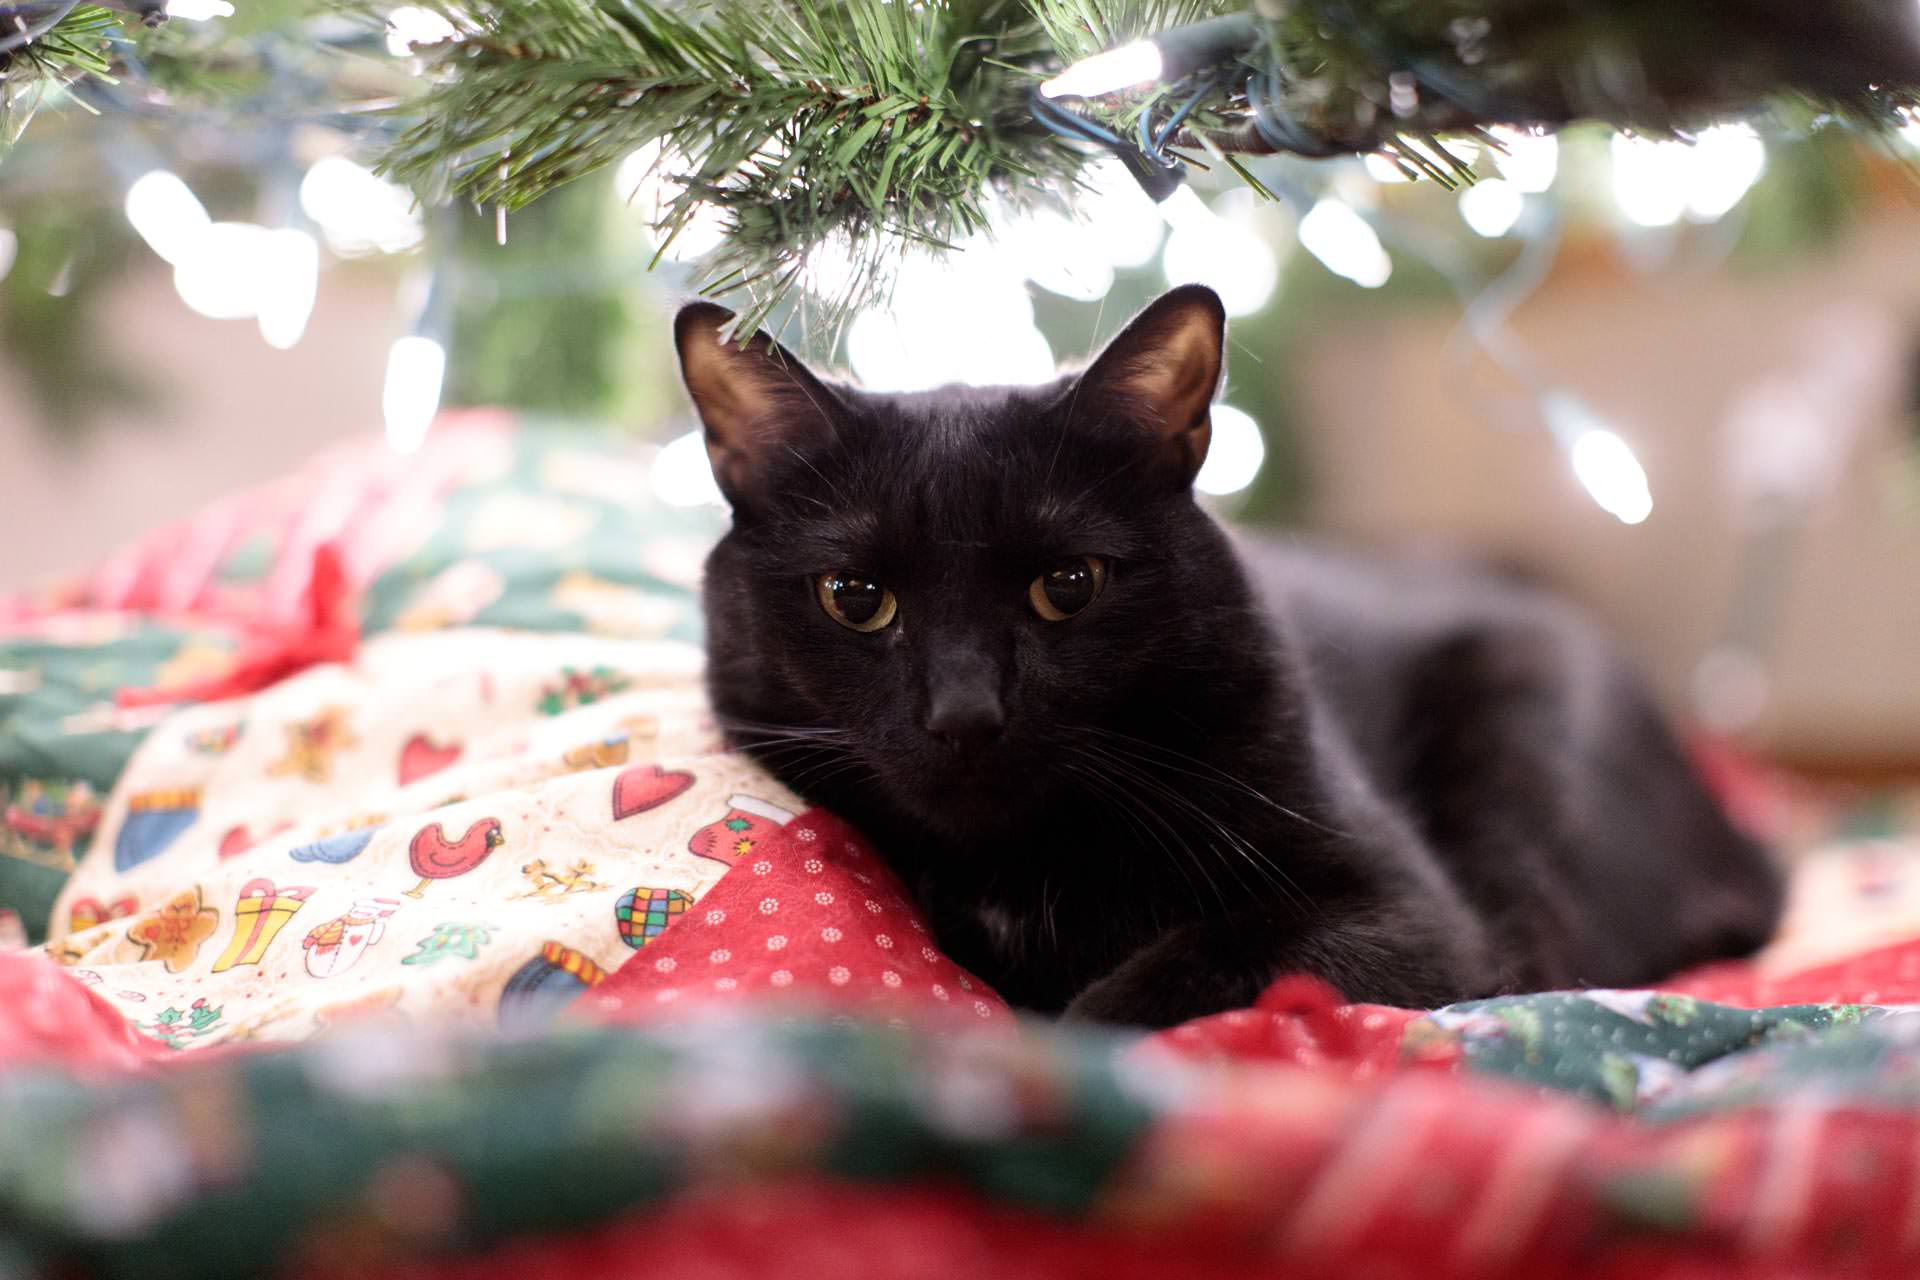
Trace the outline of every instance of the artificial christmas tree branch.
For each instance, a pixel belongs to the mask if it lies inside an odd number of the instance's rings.
[[[428,90],[403,109],[413,125],[385,157],[386,169],[433,195],[452,194],[510,209],[652,142],[678,186],[659,227],[671,239],[706,205],[721,212],[729,235],[706,263],[708,292],[745,294],[742,328],[758,325],[830,243],[850,248],[857,267],[830,304],[837,316],[880,295],[886,258],[908,244],[948,245],[985,225],[990,191],[1021,201],[1068,193],[1094,142],[1121,153],[1149,184],[1179,156],[1292,153],[1317,157],[1379,151],[1429,178],[1462,180],[1437,138],[1497,124],[1550,129],[1581,118],[1669,134],[1791,102],[1804,113],[1884,126],[1920,87],[1920,39],[1913,6],[1874,0],[1831,0],[1814,11],[1798,0],[1760,0],[1741,6],[1676,6],[1669,0],[1274,0],[1252,7],[1229,0],[972,0],[918,6],[875,0],[715,0],[694,6],[631,0],[434,0],[463,35],[428,51]],[[1149,81],[1035,106],[1034,87],[1069,64],[1151,36],[1173,52]],[[1177,47],[1194,23],[1228,17],[1218,55]]]
[[[668,184],[657,233],[669,243],[699,217],[718,217],[727,235],[703,262],[705,290],[729,296],[750,331],[800,282],[826,290],[831,321],[882,296],[892,259],[907,246],[949,247],[985,227],[993,202],[1067,201],[1088,158],[1112,150],[1157,195],[1179,185],[1183,162],[1216,158],[1249,177],[1237,156],[1278,153],[1320,157],[1377,152],[1442,183],[1470,180],[1442,140],[1493,125],[1552,129],[1583,118],[1666,135],[1771,109],[1800,123],[1894,124],[1920,88],[1920,9],[1907,0],[1751,0],[1738,5],[1649,0],[682,0],[424,0],[451,24],[456,37],[416,49],[422,90],[397,108],[381,165],[432,202],[457,197],[509,211],[649,145]],[[132,59],[120,16],[99,5],[36,0],[0,7],[15,20],[0,59],[0,146],[50,85],[123,74],[126,90],[92,94],[99,103],[166,110],[161,61]],[[1088,59],[1151,40],[1151,74],[1041,99],[1037,86]],[[292,20],[344,13],[385,21],[369,0],[293,0]],[[153,0],[113,0],[117,7],[152,17]]]

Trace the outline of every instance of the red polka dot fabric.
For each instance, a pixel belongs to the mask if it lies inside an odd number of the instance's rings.
[[[751,860],[743,860],[679,920],[582,999],[581,1014],[604,1021],[639,1022],[718,1002],[782,1000],[864,1016],[952,1020],[968,1025],[1013,1027],[1014,1021],[1001,998],[939,951],[902,883],[850,826],[821,810],[801,814],[763,844]]]

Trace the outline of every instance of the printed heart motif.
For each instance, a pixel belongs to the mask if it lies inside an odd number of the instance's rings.
[[[281,823],[271,829],[265,836],[255,837],[245,825],[234,826],[225,832],[218,847],[218,856],[223,860],[234,857],[246,852],[264,839],[289,829],[292,823]]]
[[[655,765],[642,765],[625,770],[616,777],[612,794],[613,819],[621,820],[663,805],[688,790],[696,782],[693,774],[680,770],[666,771]]]
[[[412,736],[404,745],[400,756],[398,770],[399,783],[403,786],[446,769],[460,759],[463,749],[459,743],[443,746],[435,743],[423,732]]]

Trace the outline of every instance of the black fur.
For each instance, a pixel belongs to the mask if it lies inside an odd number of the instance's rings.
[[[1249,1003],[1281,972],[1315,973],[1353,1000],[1423,1007],[1508,990],[1645,984],[1687,965],[1748,952],[1768,937],[1779,909],[1779,879],[1761,852],[1730,826],[1695,776],[1642,684],[1591,624],[1539,589],[1457,565],[1368,562],[1229,536],[1198,508],[1153,409],[1071,376],[1044,388],[950,389],[897,397],[828,386],[790,365],[792,379],[733,437],[735,525],[709,557],[705,592],[712,701],[733,735],[798,791],[859,825],[917,891],[944,948],[1020,1007],[1151,1027]],[[1043,622],[1026,601],[1034,576],[1060,560],[1089,553],[1111,562],[1103,594],[1066,623]],[[899,618],[876,634],[856,634],[825,616],[812,579],[855,569],[894,591]],[[997,705],[1005,727],[976,751],[927,730],[930,706],[958,690]]]

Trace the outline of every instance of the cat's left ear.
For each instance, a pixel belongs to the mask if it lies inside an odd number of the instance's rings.
[[[789,352],[761,331],[742,343],[723,338],[724,327],[734,319],[733,313],[713,303],[697,302],[684,307],[675,318],[674,331],[684,383],[701,420],[713,474],[723,493],[736,508],[750,505],[761,492],[765,463],[785,446],[832,437],[835,414],[841,406],[838,397]]]
[[[1077,412],[1117,408],[1135,419],[1150,432],[1152,445],[1183,486],[1189,484],[1205,459],[1210,439],[1210,406],[1222,380],[1226,312],[1216,293],[1202,285],[1187,285],[1169,291],[1144,309],[1107,347],[1078,381],[1073,394]]]

